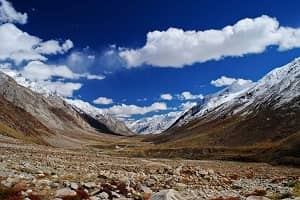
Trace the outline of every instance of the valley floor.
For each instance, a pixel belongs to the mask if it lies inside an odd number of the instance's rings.
[[[219,161],[198,161],[121,157],[109,155],[97,148],[88,147],[75,150],[60,149],[36,145],[25,144],[13,139],[1,137],[0,142],[0,200],[11,199],[15,200],[24,199],[28,200],[49,199],[77,200],[90,198],[91,200],[104,199],[160,199],[156,193],[162,191],[170,196],[174,195],[173,199],[233,199],[260,199],[252,196],[264,196],[271,199],[295,198],[300,195],[300,168],[277,166],[261,163],[250,163]]]

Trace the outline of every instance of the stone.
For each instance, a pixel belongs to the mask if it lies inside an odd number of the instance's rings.
[[[174,174],[180,176],[181,174],[182,166],[177,167],[174,171]]]
[[[186,184],[180,183],[176,183],[176,185],[175,185],[178,190],[181,190],[186,188],[188,186]]]
[[[145,181],[146,186],[150,187],[155,185],[156,183],[157,182],[153,179],[151,178]]]
[[[84,187],[89,189],[94,188],[96,187],[96,183],[92,182],[87,182],[89,183],[84,183],[83,185]]]
[[[184,200],[177,191],[176,191],[172,189],[167,189],[169,190],[163,190],[151,196],[150,200]]]
[[[61,189],[60,189],[56,191],[56,195],[54,196],[59,197],[72,196],[76,196],[76,192],[74,191],[69,188],[63,188]]]
[[[42,179],[37,181],[37,185],[46,185],[50,186],[52,183],[50,180],[46,179]]]
[[[121,196],[117,193],[113,191],[111,191],[112,196],[115,198],[120,198]]]
[[[77,190],[79,187],[80,186],[76,183],[72,182],[70,184],[70,188],[74,190]]]
[[[90,200],[100,200],[102,199],[96,196],[92,196],[91,198],[90,196]]]
[[[271,200],[269,198],[261,196],[250,196],[245,199],[247,200]]]
[[[215,174],[214,170],[210,169],[208,171],[209,176],[210,175],[214,175]]]
[[[143,193],[147,193],[151,194],[152,192],[152,191],[149,187],[145,186],[140,186],[140,188],[139,188]]]
[[[101,199],[108,199],[109,198],[109,194],[105,193],[107,192],[103,192],[98,195]]]

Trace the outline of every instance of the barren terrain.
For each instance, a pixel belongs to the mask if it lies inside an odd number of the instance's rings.
[[[113,155],[107,155],[108,150],[101,150],[100,146],[75,149],[54,148],[40,145],[26,144],[12,138],[1,136],[0,149],[0,176],[1,182],[0,199],[58,199],[68,200],[89,199],[93,200],[102,199],[160,199],[159,194],[167,194],[174,199],[257,199],[259,195],[271,199],[295,198],[300,195],[300,169],[283,166],[272,166],[268,164],[239,162],[194,160],[172,159],[160,159],[125,157]],[[125,147],[115,145],[116,152]]]

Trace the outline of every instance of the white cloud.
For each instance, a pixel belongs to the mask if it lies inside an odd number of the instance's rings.
[[[7,63],[3,63],[5,64],[0,64],[0,71],[3,72],[13,78],[17,83],[34,91],[38,93],[47,94],[55,93],[61,96],[68,97],[74,96],[73,95],[74,91],[79,90],[82,86],[82,84],[80,83],[67,82],[59,81],[44,80],[40,79],[36,81],[32,81],[27,78],[24,77],[19,71],[12,69],[12,68],[11,64]]]
[[[98,104],[106,105],[114,103],[112,102],[114,101],[110,98],[104,97],[99,97],[93,101],[93,103]]]
[[[77,72],[84,72],[88,70],[94,63],[95,61],[95,56],[91,55],[88,53],[81,51],[73,51],[67,58],[65,62],[66,62],[67,65],[71,67],[71,69]]]
[[[68,67],[63,65],[59,66],[52,65],[48,65],[42,62],[38,61],[31,61],[26,65],[22,71],[22,75],[26,78],[27,78],[33,81],[42,80],[48,80],[55,76],[63,78],[74,79],[75,77],[77,78],[76,74],[73,73]]]
[[[47,55],[60,53],[64,53],[70,49],[74,45],[70,40],[66,40],[61,46],[58,41],[52,40],[43,42],[40,38],[28,34],[28,33],[24,32],[15,26],[14,24],[7,23],[0,25],[0,60],[11,60],[18,64],[23,61],[38,60],[44,61],[48,59],[44,56]]]
[[[40,38],[29,34],[16,27],[13,23],[26,24],[28,18],[26,13],[23,14],[18,12],[13,8],[12,4],[5,0],[0,0],[0,70],[12,77],[20,84],[33,90],[40,93],[56,93],[62,96],[72,96],[74,91],[78,90],[82,87],[82,83],[75,83],[66,81],[66,79],[72,79],[72,80],[81,78],[102,80],[106,76],[90,74],[86,71],[81,73],[76,73],[66,65],[54,65],[46,64],[47,59],[46,55],[52,55],[63,54],[69,51],[74,46],[72,41],[69,39],[61,43],[60,40],[52,40],[44,41]],[[93,57],[89,56],[89,60],[93,60]],[[55,77],[59,78],[58,81],[53,79]],[[18,65],[19,66],[13,65],[13,63]]]
[[[167,105],[164,103],[160,102],[156,102],[149,106],[143,106],[143,107],[135,105],[128,105],[124,104],[118,105],[113,106],[107,109],[101,109],[105,112],[114,115],[118,117],[129,117],[133,115],[144,114],[158,111],[167,110]]]
[[[54,54],[58,54],[58,53],[62,54],[66,52],[72,48],[74,46],[72,41],[68,39],[64,43],[60,45],[60,43],[59,42],[55,40],[51,40],[44,42],[40,43],[38,47],[36,49],[37,52],[43,54],[49,54],[47,55]]]
[[[179,99],[184,100],[191,100],[198,99],[202,99],[204,98],[202,94],[192,94],[192,93],[188,91],[186,91],[182,92],[179,96],[178,94]]]
[[[80,75],[80,77],[87,78],[89,80],[101,80],[105,79],[105,76],[103,75],[95,75],[87,73],[82,73],[84,74]]]
[[[121,50],[119,54],[127,63],[128,67],[136,67],[145,64],[161,67],[175,67],[179,68],[188,65],[205,62],[211,60],[218,60],[228,56],[242,56],[251,53],[261,53],[269,46],[274,45],[278,46],[278,50],[286,50],[300,47],[300,28],[293,28],[280,26],[277,19],[265,15],[255,18],[245,18],[232,25],[227,26],[221,29],[215,29],[200,31],[195,30],[187,31],[176,28],[170,28],[165,31],[155,31],[147,33],[147,39],[146,43],[142,48],[136,49],[129,49]]]
[[[31,61],[25,66],[21,72],[24,77],[29,79],[33,81],[48,80],[52,79],[54,77],[58,77],[68,79],[73,79],[86,78],[90,80],[94,79],[99,80],[101,80],[105,78],[104,76],[100,75],[93,75],[88,73],[78,74],[71,71],[67,66],[63,65],[49,65],[44,63],[40,61]]]
[[[41,86],[39,87],[44,87],[48,90],[61,96],[68,97],[72,97],[74,92],[74,91],[79,90],[82,86],[82,84],[80,83],[64,82],[58,81],[54,82],[50,81],[44,81],[37,83]]]
[[[11,3],[5,0],[0,0],[0,23],[8,23],[6,22],[13,23],[26,24],[28,18],[27,13],[23,13],[17,12],[14,8]]]
[[[233,84],[235,83],[240,85],[244,85],[252,83],[252,81],[250,80],[232,78],[224,76],[221,76],[221,77],[215,80],[212,80],[211,83],[213,86],[218,87],[228,86]]]
[[[192,102],[188,101],[189,102],[185,102],[181,104],[181,109],[185,111],[186,110],[188,110],[194,106],[198,104],[196,102]]]
[[[230,85],[236,81],[238,79],[232,78],[230,78],[225,76],[221,76],[221,77],[215,80],[212,80],[211,83],[213,85],[216,87],[221,87]]]
[[[165,94],[161,94],[160,97],[161,99],[166,100],[172,100],[173,98],[173,96],[171,94],[167,93]]]

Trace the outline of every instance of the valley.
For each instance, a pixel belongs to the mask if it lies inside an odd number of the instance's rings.
[[[286,166],[273,166],[265,163],[196,160],[176,159],[164,159],[127,157],[116,155],[117,151],[122,151],[122,145],[130,146],[130,141],[126,139],[109,150],[92,147],[86,147],[78,149],[67,149],[48,147],[43,145],[27,144],[18,140],[2,136],[0,136],[0,178],[1,182],[0,193],[0,199],[25,199],[53,199],[57,200],[82,199],[98,200],[103,199],[165,199],[160,194],[167,194],[168,199],[185,199],[189,200],[214,199],[259,199],[262,195],[266,199],[277,199],[297,197],[300,191],[299,185],[300,169]]]
[[[12,78],[0,71],[0,161],[0,199],[11,200],[40,200],[44,199],[67,200],[94,200],[109,199],[164,200],[199,199],[220,200],[299,199],[300,193],[300,109],[299,88],[300,60],[299,58],[284,66],[273,70],[256,83],[238,80],[217,93],[206,96],[196,105],[184,112],[173,112],[164,116],[157,115],[150,119],[142,119],[131,124],[122,121],[85,101],[64,98],[50,93],[39,93],[21,85]]]

